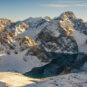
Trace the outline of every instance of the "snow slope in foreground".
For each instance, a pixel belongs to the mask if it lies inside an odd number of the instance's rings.
[[[34,84],[33,79],[31,78],[26,77],[18,73],[4,72],[1,73],[0,71],[0,82],[6,83],[7,86],[6,87],[23,87],[29,84]],[[41,81],[37,79],[34,79],[34,82],[36,80],[37,81]],[[0,87],[1,87],[1,85],[3,84],[0,84]],[[3,87],[4,87],[6,86],[2,86]]]
[[[47,63],[43,63],[35,56],[30,56],[32,55],[26,56],[24,56],[24,52],[20,52],[20,53],[16,55],[17,54],[5,55],[7,54],[3,54],[1,55],[0,53],[0,72],[15,72],[24,73],[30,71],[32,68],[37,67],[43,66],[43,65]]]
[[[63,75],[62,75],[54,77],[48,78],[48,79],[38,83],[26,86],[27,87],[87,87],[87,73],[77,73],[79,74],[73,73],[75,74],[71,73],[73,74]]]
[[[6,87],[87,87],[87,73],[76,73],[78,74],[74,73],[65,75],[55,76],[57,77],[51,77],[43,79],[35,79],[26,77],[18,73],[5,72],[1,72],[3,73],[0,73],[0,82],[3,82],[7,84],[8,86]]]

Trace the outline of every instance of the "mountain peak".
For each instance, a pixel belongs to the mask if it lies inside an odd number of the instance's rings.
[[[76,19],[76,18],[75,14],[71,11],[66,11],[68,12],[65,12],[61,14],[61,17],[63,20],[66,19],[64,20],[69,19]]]

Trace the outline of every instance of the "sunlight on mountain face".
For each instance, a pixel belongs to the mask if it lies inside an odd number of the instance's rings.
[[[24,76],[18,73],[6,72],[1,72],[0,75],[0,87],[87,87],[87,73],[76,73],[78,74],[74,73],[65,75],[63,75],[52,77],[42,79],[38,79],[27,77]]]
[[[8,83],[6,84],[10,86],[8,87],[22,87],[26,86],[30,84],[34,84],[36,80],[37,81],[41,81],[39,79],[35,79],[26,77],[18,73],[4,72],[1,73],[0,71],[0,82]],[[0,87],[1,87],[1,86],[0,85]]]
[[[29,46],[37,46],[37,42],[36,44],[35,40],[33,40],[27,36],[25,36],[25,37],[20,39],[20,47],[22,43],[23,45],[23,43],[28,45]]]
[[[6,56],[6,54],[0,54],[0,56]]]

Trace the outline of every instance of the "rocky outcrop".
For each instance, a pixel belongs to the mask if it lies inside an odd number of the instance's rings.
[[[28,47],[31,47],[35,46],[33,47],[37,46],[37,43],[33,40],[27,36],[18,38],[19,40],[20,51],[21,50],[25,50],[30,48]]]
[[[60,17],[62,20],[66,20],[71,19],[69,20],[75,19],[76,19],[76,18],[75,14],[71,11],[67,11],[67,12],[62,13]]]
[[[0,27],[3,26],[1,27],[6,27],[11,25],[12,21],[11,23],[11,20],[0,18]]]
[[[37,45],[37,43],[29,37],[27,36],[23,37],[19,37],[15,36],[15,34],[8,30],[9,31],[4,31],[0,33],[0,51],[3,51],[7,53],[8,54],[10,54],[11,50],[16,51],[25,51],[23,50],[29,49],[29,48]]]

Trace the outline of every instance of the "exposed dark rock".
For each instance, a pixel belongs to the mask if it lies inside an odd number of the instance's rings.
[[[81,65],[82,67],[84,63],[87,62],[87,55],[83,53],[75,54],[70,54],[56,53],[52,53],[52,57],[54,57],[54,58],[51,62],[44,66],[40,67],[33,68],[31,71],[24,74],[25,75],[33,77],[38,77],[36,78],[41,77],[39,78],[45,77],[58,75],[63,74],[69,73],[73,72],[74,69],[80,69]]]

